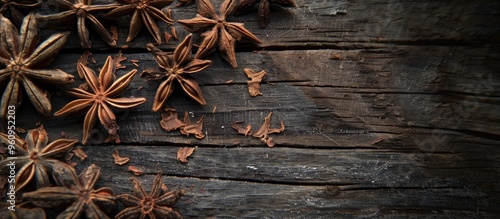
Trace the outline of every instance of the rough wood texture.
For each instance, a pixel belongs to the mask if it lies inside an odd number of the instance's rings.
[[[158,83],[136,77],[126,95],[147,97],[148,101],[142,106],[118,113],[122,144],[102,144],[106,136],[102,128],[96,128],[88,146],[81,146],[90,157],[77,165],[79,171],[92,163],[102,166],[104,173],[99,185],[113,187],[117,194],[132,192],[127,165],[135,165],[147,173],[139,178],[149,190],[154,174],[161,172],[165,175],[164,182],[173,188],[185,188],[188,192],[175,207],[186,217],[253,217],[257,218],[406,217],[467,217],[494,218],[500,216],[500,157],[499,88],[500,50],[499,1],[460,1],[453,4],[443,1],[351,1],[297,0],[298,9],[272,9],[271,24],[265,29],[258,29],[254,12],[230,20],[241,22],[265,42],[259,46],[240,44],[237,51],[238,69],[233,69],[216,54],[208,56],[214,62],[210,68],[193,76],[200,83],[208,105],[199,106],[182,92],[175,92],[167,104],[181,112],[188,111],[197,119],[204,114],[206,137],[201,140],[162,130],[159,124],[160,114],[150,111]],[[71,138],[81,138],[83,118],[40,118],[26,100],[17,113],[17,126],[26,129],[34,128],[37,121],[41,121],[54,139],[59,138],[62,130]],[[230,126],[234,121],[244,120],[256,130],[270,111],[274,113],[272,127],[283,121],[287,129],[273,137],[278,145],[269,149],[258,139],[238,135]],[[153,57],[143,48],[153,39],[144,30],[123,54],[130,60],[139,60],[139,72],[155,64]],[[247,91],[243,68],[264,69],[270,73],[261,88],[263,96],[252,98]],[[76,62],[81,54],[74,37],[52,65],[76,75]],[[95,69],[101,67],[107,55],[116,55],[117,49],[107,50],[102,42],[93,35],[94,55],[98,63],[90,65]],[[186,165],[176,161],[176,149],[187,145],[198,147]],[[173,8],[174,19],[194,18],[195,7]],[[114,165],[111,154],[116,150],[132,159],[126,166]],[[53,110],[58,110],[72,98],[53,92]],[[120,46],[128,32],[126,20],[120,20],[115,23],[120,29]],[[173,41],[162,49],[173,49],[177,42]],[[188,33],[176,24],[182,38]],[[136,68],[128,60],[126,70]]]

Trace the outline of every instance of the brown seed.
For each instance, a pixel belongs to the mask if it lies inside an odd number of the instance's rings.
[[[129,166],[128,169],[128,171],[132,172],[134,175],[139,176],[143,175],[144,173],[143,171],[134,166]]]
[[[115,164],[122,165],[123,165],[130,161],[129,157],[121,157],[116,149],[115,148],[115,153],[113,154],[112,155],[114,159]]]
[[[193,147],[180,147],[177,153],[177,160],[179,160],[181,162],[186,163],[188,162],[187,157],[188,157],[194,152],[195,148]]]
[[[173,39],[178,40],[179,39],[178,36],[176,29],[177,28],[171,27],[171,32]]]
[[[169,43],[170,39],[171,41],[172,35],[170,34],[166,31],[164,32],[165,44]]]

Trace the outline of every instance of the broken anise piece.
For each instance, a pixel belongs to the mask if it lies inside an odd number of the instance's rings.
[[[195,148],[196,147],[181,147],[183,148],[179,148],[179,150],[177,152],[177,160],[178,160],[183,163],[187,163],[188,162],[187,157],[189,157],[194,152]]]
[[[26,187],[30,182],[34,180],[37,188],[45,187],[50,185],[50,172],[56,163],[60,163],[62,162],[54,158],[64,157],[78,141],[77,139],[59,139],[48,144],[48,134],[42,125],[38,128],[30,130],[29,131],[24,141],[15,134],[14,145],[16,153],[16,157],[9,157],[4,160],[0,161],[0,166],[3,171],[8,171],[8,164],[14,163],[17,170],[15,181],[16,185],[16,191]],[[9,135],[0,132],[0,138],[2,143],[7,143],[10,139]]]
[[[281,133],[285,128],[283,123],[281,120],[281,126],[278,130],[278,128],[270,128],[270,123],[272,116],[273,112],[270,112],[266,118],[265,116],[265,120],[263,124],[259,129],[259,130],[251,135],[254,137],[259,138],[264,142],[266,143],[268,147],[272,147],[276,144],[270,136],[269,138],[269,134],[277,133]]]
[[[85,22],[86,20],[90,22],[91,26],[104,41],[111,46],[116,46],[116,40],[114,40],[112,36],[101,23],[92,13],[107,11],[115,8],[120,5],[116,3],[104,5],[92,5],[92,0],[54,0],[56,6],[61,12],[55,14],[43,15],[37,14],[37,18],[40,22],[42,27],[45,27],[59,29],[67,29],[77,27],[78,34],[82,48],[91,48],[91,44],[89,36],[90,34]]]
[[[63,85],[75,81],[73,76],[59,69],[49,70],[42,69],[50,64],[65,43],[70,32],[54,34],[37,47],[39,41],[38,26],[34,14],[30,14],[24,18],[19,34],[16,27],[6,18],[0,15],[0,28],[2,32],[0,36],[0,66],[7,67],[0,70],[0,83],[2,87],[7,83],[2,95],[1,104],[0,118],[4,118],[10,106],[18,107],[22,101],[23,87],[36,110],[43,115],[47,117],[52,109],[48,92],[40,87],[34,82],[43,82],[47,84]]]
[[[107,18],[114,19],[132,14],[133,14],[130,23],[129,34],[125,42],[131,42],[138,34],[143,25],[145,25],[158,44],[162,44],[161,37],[161,33],[160,29],[155,20],[157,19],[169,24],[173,24],[173,20],[168,17],[160,10],[173,2],[173,0],[116,0],[123,4],[109,12],[104,16]]]
[[[184,126],[180,127],[180,132],[185,135],[188,136],[191,134],[193,134],[196,138],[201,139],[205,137],[205,136],[202,131],[203,127],[203,122],[204,116],[201,117],[196,123],[192,123],[190,120],[189,113],[187,112],[185,112],[184,119]]]
[[[71,102],[55,113],[55,116],[67,116],[76,113],[86,113],[83,128],[83,133],[82,144],[86,144],[91,130],[94,126],[98,117],[103,126],[105,127],[110,135],[108,139],[113,139],[117,143],[121,142],[116,131],[120,128],[116,122],[116,117],[111,107],[126,109],[137,106],[145,102],[146,98],[124,97],[119,97],[127,88],[131,82],[133,77],[138,72],[135,69],[127,73],[120,78],[116,80],[115,72],[118,65],[110,55],[108,57],[97,78],[94,71],[81,63],[78,63],[78,73],[84,75],[87,87],[90,87],[90,89],[82,87],[72,89],[68,91],[69,94],[79,98]]]
[[[129,162],[130,158],[128,157],[121,157],[118,152],[119,151],[115,149],[115,153],[112,154],[112,155],[114,159],[115,164],[122,165],[127,164],[125,163]]]
[[[145,218],[147,217],[151,219],[160,218],[182,218],[182,216],[171,207],[177,203],[181,196],[185,194],[185,190],[179,190],[169,191],[165,185],[165,190],[163,191],[162,175],[158,174],[155,178],[151,190],[149,194],[146,193],[138,179],[134,177],[130,178],[134,186],[133,185],[134,194],[123,194],[117,196],[119,200],[126,208],[116,215],[115,219],[141,218]]]
[[[236,0],[225,0],[222,4],[217,14],[210,0],[200,0],[198,3],[198,13],[195,18],[188,20],[179,20],[178,22],[184,26],[188,31],[196,33],[202,33],[203,40],[194,58],[201,58],[212,52],[217,44],[219,50],[222,54],[223,58],[231,64],[233,68],[237,67],[235,48],[236,41],[240,41],[243,37],[260,44],[261,40],[259,39],[244,27],[242,23],[227,22],[226,19],[228,15],[232,12],[236,5]]]
[[[134,166],[129,166],[128,169],[128,171],[132,172],[134,175],[139,176],[143,175],[144,173],[144,171]]]
[[[166,113],[161,113],[162,119],[160,122],[161,127],[166,131],[172,131],[177,129],[185,125],[185,123],[178,119],[178,114],[175,109],[168,109],[167,108]]]
[[[250,81],[247,81],[249,94],[253,97],[260,95],[262,95],[262,93],[260,91],[260,84],[265,77],[267,76],[267,72],[264,70],[257,72],[251,69],[247,68],[245,68],[244,71],[246,74],[249,79],[250,77]]]
[[[101,208],[107,211],[112,211],[116,206],[116,199],[111,188],[106,187],[95,189],[94,188],[101,175],[101,168],[93,164],[86,168],[78,177],[73,167],[67,164],[61,165],[54,165],[54,177],[60,186],[54,187],[44,187],[32,192],[24,193],[23,198],[40,207],[49,208],[60,207],[66,205],[71,205],[56,217],[59,218],[79,218],[83,214],[92,219],[105,219],[109,217],[101,210]]]
[[[192,38],[192,34],[189,34],[177,47],[172,55],[162,51],[152,44],[148,44],[147,48],[155,57],[157,64],[164,70],[156,69],[150,71],[146,70],[141,73],[141,76],[145,76],[151,80],[160,79],[165,79],[159,86],[157,90],[153,105],[153,110],[156,111],[160,110],[166,102],[174,89],[174,81],[178,82],[186,93],[200,104],[205,105],[206,103],[198,83],[192,78],[187,75],[192,74],[202,71],[207,68],[212,62],[208,60],[194,59],[191,58]]]
[[[242,127],[240,124],[244,122],[242,121],[239,121],[235,122],[230,126],[238,132],[238,134],[243,134],[241,135],[247,136],[252,134],[251,129],[251,125],[247,125],[246,127]]]
[[[269,21],[270,9],[270,5],[273,4],[278,5],[284,7],[297,7],[297,6],[293,0],[240,0],[240,4],[238,6],[235,11],[237,14],[241,14],[245,13],[249,11],[258,3],[258,20],[260,28],[264,28],[268,25]]]

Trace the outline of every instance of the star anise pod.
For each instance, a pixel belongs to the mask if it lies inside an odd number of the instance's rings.
[[[272,4],[278,5],[284,7],[297,7],[297,6],[293,0],[240,0],[240,2],[235,11],[237,14],[241,14],[245,13],[249,11],[258,3],[258,19],[259,25],[261,28],[265,28],[268,24],[269,22],[270,6]]]
[[[171,207],[176,204],[180,198],[185,192],[185,190],[168,191],[168,189],[162,182],[161,174],[159,174],[155,177],[151,192],[148,195],[142,187],[140,182],[137,178],[133,177],[130,178],[133,184],[134,195],[128,194],[117,195],[119,200],[126,208],[116,215],[115,219],[138,218],[160,219],[167,218],[182,218],[182,216]],[[167,189],[164,191],[162,190],[162,186]]]
[[[106,14],[105,17],[110,19],[114,19],[132,14],[133,14],[130,23],[129,34],[125,42],[131,42],[137,35],[144,24],[147,28],[158,44],[162,43],[161,37],[161,33],[160,29],[155,20],[160,20],[166,23],[170,24],[174,23],[172,19],[166,16],[160,9],[165,7],[171,4],[174,0],[116,0],[119,2],[123,4],[123,5],[116,8]]]
[[[42,4],[42,0],[1,0],[0,3],[0,14],[7,16],[7,14],[10,14],[10,16],[13,22],[17,25],[21,24],[21,20],[22,22],[24,15],[18,10],[21,9],[31,9],[38,8]]]
[[[90,22],[91,27],[96,31],[100,38],[108,44],[112,46],[116,46],[116,41],[101,23],[92,13],[101,12],[113,9],[120,5],[116,3],[103,5],[92,5],[92,0],[53,0],[58,8],[61,12],[55,14],[43,15],[37,14],[37,18],[40,22],[42,27],[45,27],[59,29],[65,29],[77,27],[80,43],[83,48],[91,48],[91,43],[89,37],[89,31],[86,25],[86,20]]]
[[[35,82],[42,82],[59,85],[65,84],[75,81],[73,76],[59,69],[50,70],[42,69],[50,64],[67,40],[69,33],[62,33],[54,34],[37,47],[39,41],[38,28],[37,22],[34,15],[31,14],[24,18],[19,36],[16,27],[6,18],[0,15],[0,28],[2,32],[0,36],[0,66],[7,66],[0,70],[0,85],[9,80],[1,98],[2,105],[0,114],[0,118],[4,118],[9,106],[15,106],[16,108],[21,104],[23,91],[20,89],[22,85],[36,110],[45,116],[49,116],[49,113],[52,109],[48,92],[38,86]]]
[[[174,81],[177,81],[188,95],[202,105],[206,104],[200,88],[197,82],[192,78],[187,75],[192,74],[202,71],[207,68],[212,62],[208,60],[203,60],[195,58],[191,59],[192,38],[192,34],[189,34],[177,47],[174,51],[173,55],[162,51],[152,44],[148,44],[147,48],[155,57],[157,63],[163,71],[156,69],[148,71],[146,70],[141,73],[141,76],[147,76],[150,80],[166,78],[158,87],[153,106],[153,110],[156,111],[160,110],[174,90]]]
[[[77,139],[59,139],[48,144],[48,134],[42,125],[38,128],[30,130],[29,131],[24,141],[15,134],[15,139],[11,140],[8,134],[0,133],[0,138],[2,143],[14,143],[16,153],[16,157],[9,157],[4,160],[0,161],[0,166],[3,171],[9,171],[11,164],[14,163],[17,170],[15,181],[17,191],[25,187],[34,180],[37,188],[49,186],[50,182],[49,171],[52,170],[54,164],[61,161],[54,158],[60,158],[65,156],[78,141]]]
[[[110,55],[106,61],[100,72],[98,78],[94,71],[82,63],[78,63],[78,68],[79,74],[83,75],[86,81],[86,86],[81,86],[68,91],[69,94],[79,98],[71,102],[55,113],[55,116],[67,116],[71,114],[87,112],[84,120],[82,144],[86,144],[91,130],[94,126],[98,117],[103,126],[106,128],[110,136],[107,141],[113,140],[117,143],[121,142],[117,133],[119,127],[116,121],[116,117],[111,107],[121,108],[123,109],[135,107],[145,102],[146,98],[124,97],[117,97],[124,92],[131,82],[133,77],[138,72],[135,69],[127,73],[119,79],[115,80],[115,75],[116,65]],[[91,89],[84,89],[88,87]]]
[[[94,188],[101,175],[100,167],[93,164],[87,168],[77,177],[74,168],[66,164],[54,165],[54,176],[60,184],[60,186],[52,187],[44,187],[32,192],[24,193],[23,198],[40,207],[48,208],[60,207],[66,205],[70,206],[57,216],[57,219],[70,218],[80,218],[83,212],[90,219],[103,219],[109,217],[99,208],[101,207],[106,210],[113,210],[116,206],[116,199],[111,188],[106,187],[95,189]]]
[[[235,69],[237,66],[235,51],[235,47],[236,41],[240,41],[243,37],[257,43],[262,43],[260,39],[259,39],[248,30],[241,23],[227,22],[226,19],[228,15],[232,12],[236,5],[236,0],[225,0],[222,4],[217,14],[210,0],[200,0],[198,3],[198,13],[195,18],[188,20],[179,20],[178,22],[184,26],[188,31],[196,33],[202,33],[203,40],[194,58],[200,58],[212,52],[215,48],[216,44],[224,59],[228,61]]]

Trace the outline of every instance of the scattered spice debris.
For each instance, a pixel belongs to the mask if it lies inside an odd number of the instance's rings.
[[[217,106],[214,106],[213,109],[212,113],[216,113],[217,109]]]
[[[189,157],[194,152],[195,148],[196,147],[181,147],[177,152],[177,160],[178,160],[183,163],[187,163],[188,162],[187,157]]]
[[[128,157],[121,157],[118,152],[119,151],[115,149],[115,153],[112,154],[112,155],[114,159],[115,164],[122,165],[127,164],[125,163],[129,162],[130,158]]]
[[[190,121],[189,114],[188,112],[185,112],[184,119],[184,126],[180,127],[180,132],[185,135],[188,136],[191,134],[193,134],[197,139],[201,139],[205,137],[205,136],[202,131],[203,127],[203,123],[204,115],[195,123],[193,123]]]
[[[231,80],[226,81],[226,84],[231,84],[235,81],[231,79]]]
[[[129,166],[128,169],[128,171],[132,172],[134,175],[139,176],[143,175],[144,173],[144,171],[143,171],[138,168],[134,166]]]
[[[383,141],[384,139],[385,141],[385,136],[382,136],[378,138],[371,143],[371,145],[374,145]]]
[[[340,55],[342,54],[335,54],[331,56],[330,59],[337,60],[341,60],[344,58]]]
[[[238,134],[241,134],[245,136],[248,136],[252,134],[251,130],[251,126],[250,124],[245,127],[242,127],[240,124],[244,123],[244,121],[236,121],[230,126],[234,129],[237,130]]]
[[[267,72],[264,70],[257,72],[251,69],[247,68],[245,68],[244,71],[246,74],[249,79],[250,77],[250,81],[247,81],[249,94],[253,97],[255,97],[262,94],[260,91],[260,84],[265,77],[267,76]]]
[[[161,127],[166,131],[171,131],[176,130],[185,125],[185,123],[178,119],[178,114],[175,109],[171,109],[167,108],[165,111],[167,112],[161,114],[162,118],[160,122]]]
[[[272,113],[271,111],[265,119],[263,124],[259,129],[259,130],[251,135],[254,137],[259,138],[264,142],[266,143],[268,147],[272,147],[275,146],[275,143],[271,137],[270,138],[268,134],[279,133],[283,132],[285,128],[283,123],[281,120],[281,126],[278,130],[278,128],[270,128],[270,122],[272,117]]]
[[[120,212],[115,217],[115,219],[144,218],[148,218],[153,219],[158,218],[162,218],[182,219],[181,215],[172,208],[177,203],[181,196],[185,194],[185,189],[169,191],[168,187],[162,182],[162,175],[158,174],[155,178],[150,193],[146,193],[140,182],[137,178],[133,177],[130,178],[133,184],[133,194],[122,194],[117,196],[118,200],[123,203],[126,208]]]
[[[75,154],[73,155],[78,156],[76,157],[80,158],[81,161],[83,161],[88,157],[86,153],[79,147],[76,148],[71,151]]]

